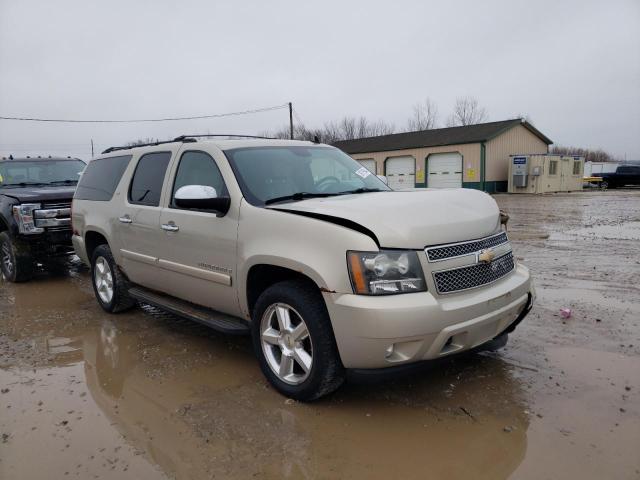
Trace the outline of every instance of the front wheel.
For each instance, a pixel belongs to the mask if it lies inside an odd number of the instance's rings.
[[[10,282],[22,282],[30,280],[33,276],[34,272],[34,261],[27,249],[18,245],[13,241],[8,232],[5,231],[0,234],[0,269],[5,278]]]
[[[254,349],[258,357],[262,371],[272,385],[282,394],[299,401],[312,401],[337,389],[344,382],[344,368],[341,363],[326,307],[321,295],[317,290],[303,282],[295,281],[285,281],[272,286],[260,295],[254,309],[252,323],[252,334]]]
[[[128,283],[117,266],[108,245],[103,244],[98,246],[92,254],[91,271],[92,283],[96,298],[101,307],[107,312],[112,313],[116,313],[129,309],[135,305],[135,300],[128,295]]]

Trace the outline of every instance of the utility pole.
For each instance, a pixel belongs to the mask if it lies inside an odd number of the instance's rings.
[[[293,118],[293,115],[292,102],[289,102],[288,104],[289,110],[290,130],[290,139],[293,140],[294,138]]]
[[[94,146],[93,139],[91,139],[91,154],[93,160],[94,157]]]

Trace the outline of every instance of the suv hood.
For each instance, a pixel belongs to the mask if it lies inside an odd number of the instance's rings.
[[[487,194],[478,190],[464,189],[420,189],[422,190],[377,192],[311,199],[283,204],[274,205],[267,208],[308,216],[337,223],[347,226],[352,222],[361,226],[363,233],[369,230],[374,234],[380,247],[395,248],[422,249],[426,246],[476,239],[496,233],[500,226],[499,209],[495,201]]]
[[[0,184],[0,195],[8,196],[22,203],[39,203],[44,201],[65,200],[71,200],[75,191],[75,185],[71,186],[66,185],[62,186],[46,186],[16,187],[3,187]]]

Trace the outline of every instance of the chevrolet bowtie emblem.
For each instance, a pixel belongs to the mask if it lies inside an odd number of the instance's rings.
[[[491,263],[491,261],[495,258],[495,254],[493,250],[489,249],[484,249],[476,254],[476,257],[477,263]]]

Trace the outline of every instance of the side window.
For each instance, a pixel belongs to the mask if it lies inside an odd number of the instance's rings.
[[[86,167],[81,176],[75,193],[74,198],[81,200],[102,201],[110,201],[120,180],[132,157],[131,155],[110,157],[92,160]]]
[[[139,161],[132,179],[129,191],[129,202],[133,204],[152,206],[159,206],[161,192],[168,163],[171,157],[171,152],[159,152],[155,153],[150,153],[142,156]]]
[[[171,207],[176,208],[174,197],[179,188],[189,185],[200,185],[213,187],[216,191],[218,197],[227,196],[228,192],[222,176],[217,165],[212,157],[206,153],[198,151],[187,151],[181,156],[174,182],[172,194]]]
[[[557,160],[551,160],[549,164],[549,175],[556,175],[557,173]]]

